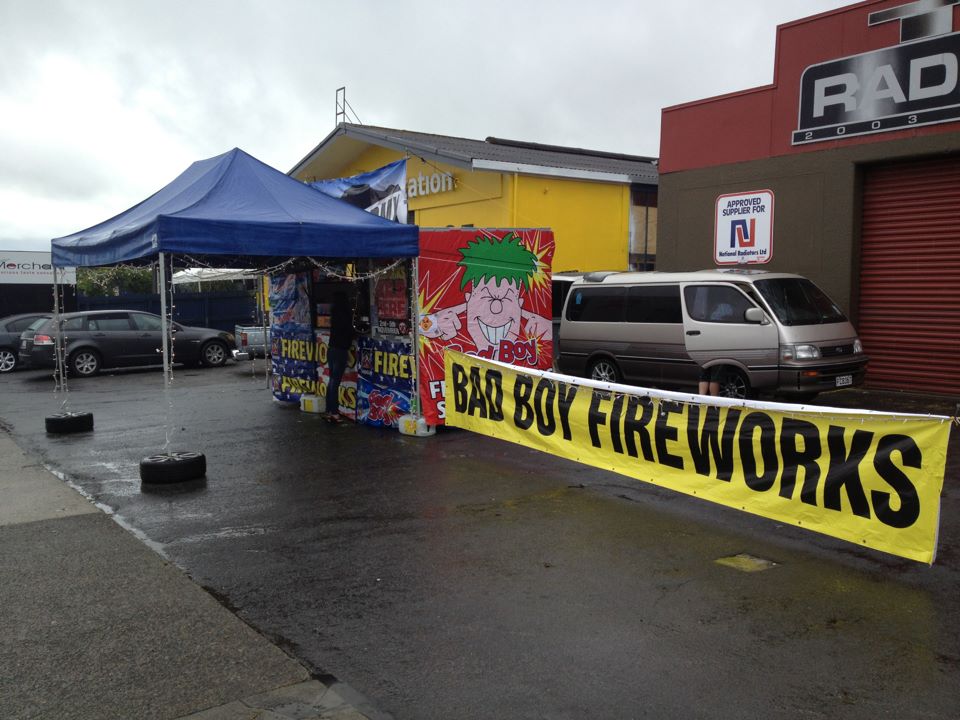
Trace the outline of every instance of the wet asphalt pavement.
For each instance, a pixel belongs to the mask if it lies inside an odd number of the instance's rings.
[[[130,371],[70,382],[70,408],[94,412],[95,432],[76,436],[46,436],[42,419],[60,407],[47,372],[26,371],[0,376],[0,419],[23,448],[41,458],[253,626],[320,675],[332,675],[366,695],[375,707],[398,718],[957,718],[960,706],[960,433],[953,431],[944,490],[938,559],[932,569],[487,438],[452,430],[425,439],[357,426],[334,426],[270,399],[260,361],[207,370],[176,370],[172,391],[165,394],[160,371]],[[138,461],[164,448],[168,425],[172,450],[201,450],[209,462],[206,481],[146,492],[139,483]],[[822,398],[824,404],[954,414],[954,401],[846,391]],[[778,563],[769,570],[747,574],[715,563],[716,559],[745,552]]]

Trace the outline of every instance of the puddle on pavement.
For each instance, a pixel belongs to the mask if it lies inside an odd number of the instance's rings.
[[[778,563],[744,553],[736,555],[720,558],[715,561],[718,564],[733,568],[742,572],[758,572],[767,570],[777,566]]]

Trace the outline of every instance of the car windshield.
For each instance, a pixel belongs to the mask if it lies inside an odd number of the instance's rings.
[[[823,324],[845,322],[847,318],[836,304],[821,290],[809,280],[804,278],[782,278],[778,279],[758,280],[754,284],[781,323],[786,326]]]
[[[25,332],[36,331],[50,319],[46,317],[41,317],[31,323],[27,328]]]

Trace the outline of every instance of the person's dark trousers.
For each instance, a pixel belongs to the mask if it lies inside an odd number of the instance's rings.
[[[330,346],[328,349],[328,364],[330,375],[327,387],[326,400],[326,413],[337,413],[339,410],[339,391],[341,380],[347,364],[348,356],[348,350],[344,348],[338,348]]]

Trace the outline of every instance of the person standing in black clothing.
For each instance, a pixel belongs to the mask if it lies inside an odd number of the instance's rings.
[[[331,311],[331,326],[327,360],[330,373],[326,395],[326,407],[325,418],[334,422],[343,422],[344,418],[339,412],[339,391],[341,380],[347,364],[349,349],[353,340],[354,332],[352,309],[346,293],[341,290],[334,293]]]

